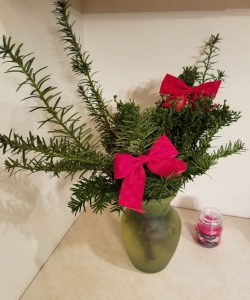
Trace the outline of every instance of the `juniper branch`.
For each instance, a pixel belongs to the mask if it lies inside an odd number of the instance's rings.
[[[91,209],[96,213],[100,213],[111,204],[111,210],[121,210],[121,208],[117,206],[116,200],[117,196],[115,185],[117,184],[113,180],[106,176],[96,175],[91,177],[88,179],[84,178],[77,182],[71,189],[73,193],[72,194],[71,200],[68,205],[71,208],[72,212],[76,214],[82,210],[86,211],[86,205],[89,204]]]
[[[2,148],[4,155],[9,149],[12,154],[20,154],[26,158],[28,154],[35,155],[35,159],[39,158],[46,161],[55,158],[61,160],[57,164],[57,171],[60,172],[67,171],[75,173],[79,171],[83,172],[90,171],[105,171],[111,162],[111,158],[99,152],[94,151],[93,149],[85,145],[84,151],[80,151],[69,143],[68,139],[64,138],[59,140],[52,136],[46,143],[45,139],[39,136],[34,136],[30,131],[28,137],[25,139],[21,136],[11,131],[8,136],[0,134],[0,149]],[[31,161],[32,169],[34,169],[33,165],[35,161]],[[26,159],[25,166],[26,170],[28,164]]]
[[[194,147],[193,149],[196,154],[200,153],[204,153],[210,148],[210,144],[220,129],[224,127],[229,126],[233,123],[238,121],[241,116],[240,112],[234,111],[232,109],[231,111],[225,100],[223,105],[217,105],[217,107],[208,111],[204,116],[202,120],[203,126],[204,129],[199,132],[197,136],[194,133]],[[202,130],[202,126],[198,126],[201,128]]]
[[[231,155],[236,154],[240,154],[246,150],[245,144],[240,140],[238,139],[236,142],[232,143],[231,141],[226,144],[227,145],[222,145],[210,155],[210,158],[215,161],[216,161],[221,158],[224,158]]]
[[[86,124],[79,125],[80,117],[77,113],[72,113],[72,105],[61,107],[59,104],[61,99],[60,92],[55,92],[56,88],[51,86],[44,86],[46,82],[50,79],[50,75],[48,75],[38,78],[38,74],[45,69],[41,68],[37,70],[34,69],[33,65],[35,58],[33,57],[29,58],[31,53],[25,55],[21,53],[22,43],[18,46],[11,42],[11,37],[7,38],[3,35],[3,42],[0,48],[0,57],[8,63],[13,64],[5,73],[13,73],[11,72],[22,73],[26,77],[25,81],[19,84],[18,90],[24,85],[28,84],[32,89],[29,96],[22,100],[33,98],[39,99],[43,104],[40,106],[33,106],[30,111],[43,110],[51,115],[45,120],[39,122],[41,126],[48,122],[59,127],[49,131],[58,136],[69,138],[77,148],[84,150],[84,144],[88,144],[92,136],[90,133],[90,129],[86,129]]]
[[[180,189],[183,184],[183,178],[181,177],[174,179],[165,178],[157,176],[147,171],[147,176],[144,195],[144,200],[149,201],[152,199],[157,200],[161,200],[171,196],[175,196]]]
[[[217,164],[219,159],[222,158],[235,154],[239,154],[245,151],[247,151],[243,142],[239,140],[238,139],[235,143],[230,142],[223,146],[224,145],[221,146],[211,154],[207,153],[202,154],[204,155],[198,156],[199,155],[194,156],[192,161],[188,163],[188,172],[184,173],[185,178],[184,182],[191,180],[193,180],[194,177],[202,175],[207,173],[208,170],[213,166]]]
[[[152,110],[154,109],[147,109],[141,112],[138,105],[136,105],[134,101],[130,100],[130,101],[125,103],[117,102],[117,112],[114,117],[114,121],[115,129],[119,136],[115,143],[114,150],[116,152],[125,152],[137,155],[144,153],[146,153],[149,148],[152,144],[156,137],[157,126],[153,117]]]
[[[212,79],[213,80],[223,80],[225,76],[226,76],[224,71],[218,70],[217,71],[217,76],[210,72],[214,70],[213,66],[217,62],[213,59],[218,56],[219,47],[217,46],[221,41],[222,40],[219,35],[219,34],[216,35],[211,35],[209,39],[205,44],[202,51],[201,55],[204,57],[201,62],[201,66],[203,70],[200,73],[200,79],[198,80],[201,84]]]
[[[59,172],[57,171],[54,163],[53,158],[47,159],[43,158],[37,159],[38,158],[28,159],[24,153],[21,159],[13,159],[9,157],[5,162],[5,167],[8,172],[12,175],[20,171],[28,171],[31,173],[39,172],[41,171],[46,173],[51,172],[54,176],[58,176]]]
[[[90,61],[88,52],[82,52],[82,48],[80,43],[80,39],[78,42],[74,31],[73,33],[73,28],[74,22],[72,25],[70,22],[69,2],[64,0],[60,0],[55,2],[56,7],[54,11],[59,25],[61,26],[60,32],[62,32],[62,38],[63,42],[67,45],[65,50],[67,50],[70,57],[73,72],[82,77],[78,85],[78,92],[83,99],[86,104],[89,111],[89,114],[95,122],[97,126],[97,130],[102,134],[100,135],[106,134],[105,135],[109,134],[109,138],[117,137],[116,133],[113,129],[112,122],[113,124],[113,117],[107,105],[103,99],[102,95],[102,91],[100,86],[97,81],[93,79],[92,65],[92,61]]]

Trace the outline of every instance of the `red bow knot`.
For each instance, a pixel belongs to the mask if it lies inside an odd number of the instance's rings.
[[[186,163],[179,159],[175,158],[179,153],[165,134],[164,134],[159,138],[157,139],[148,152],[148,154],[135,157],[129,154],[116,154],[114,160],[114,178],[119,179],[124,178],[121,188],[118,202],[118,204],[139,212],[145,212],[142,208],[142,202],[146,178],[146,174],[142,164],[147,164],[148,169],[153,173],[163,177],[167,177],[171,175],[177,176],[186,170],[187,166]]]
[[[188,98],[191,102],[198,99],[202,96],[206,96],[215,97],[218,91],[219,87],[221,83],[221,80],[211,82],[207,82],[195,87],[191,87],[185,84],[182,80],[171,75],[167,74],[163,80],[161,84],[160,90],[160,94],[165,95],[167,94],[171,96],[163,103],[163,106],[168,107],[172,107],[172,100],[175,100],[175,106],[176,110],[181,110],[186,103]]]

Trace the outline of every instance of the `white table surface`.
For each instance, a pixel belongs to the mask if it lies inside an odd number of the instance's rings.
[[[216,248],[210,249],[205,248],[196,243],[193,237],[194,231],[194,224],[200,214],[196,211],[182,209],[178,209],[182,222],[182,232],[180,241],[175,254],[166,269],[158,273],[152,274],[145,274],[136,270],[130,262],[124,249],[121,238],[119,220],[116,215],[105,212],[102,216],[95,215],[90,212],[81,214],[23,295],[22,300],[98,300],[109,300],[114,299],[125,300],[159,300],[163,299],[172,300],[223,300],[250,300],[250,219],[223,216],[224,228],[221,245]]]

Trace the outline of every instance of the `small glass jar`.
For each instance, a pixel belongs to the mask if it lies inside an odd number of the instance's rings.
[[[217,209],[213,208],[207,208],[203,209],[200,215],[199,219],[196,224],[196,237],[198,242],[203,246],[208,248],[212,248],[217,246],[220,244],[221,240],[221,235],[223,227],[222,226],[222,220],[220,212]]]

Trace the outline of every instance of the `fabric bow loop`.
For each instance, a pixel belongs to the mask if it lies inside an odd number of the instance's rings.
[[[171,101],[176,99],[176,110],[181,110],[186,103],[187,99],[194,101],[198,99],[202,96],[206,96],[215,97],[218,91],[219,87],[221,83],[221,80],[203,83],[198,86],[194,87],[189,86],[179,78],[177,78],[169,74],[167,74],[163,80],[161,84],[160,90],[160,94],[165,95],[171,95],[162,105],[166,107],[171,107]]]
[[[161,135],[152,146],[148,153],[148,154],[135,157],[129,154],[116,154],[114,160],[114,179],[123,179],[118,202],[121,205],[139,212],[145,212],[142,208],[142,201],[145,187],[146,175],[143,165],[146,164],[148,168],[151,172],[160,176],[167,177],[171,175],[179,176],[186,168],[186,163],[174,157],[178,154],[178,152],[166,135]]]

